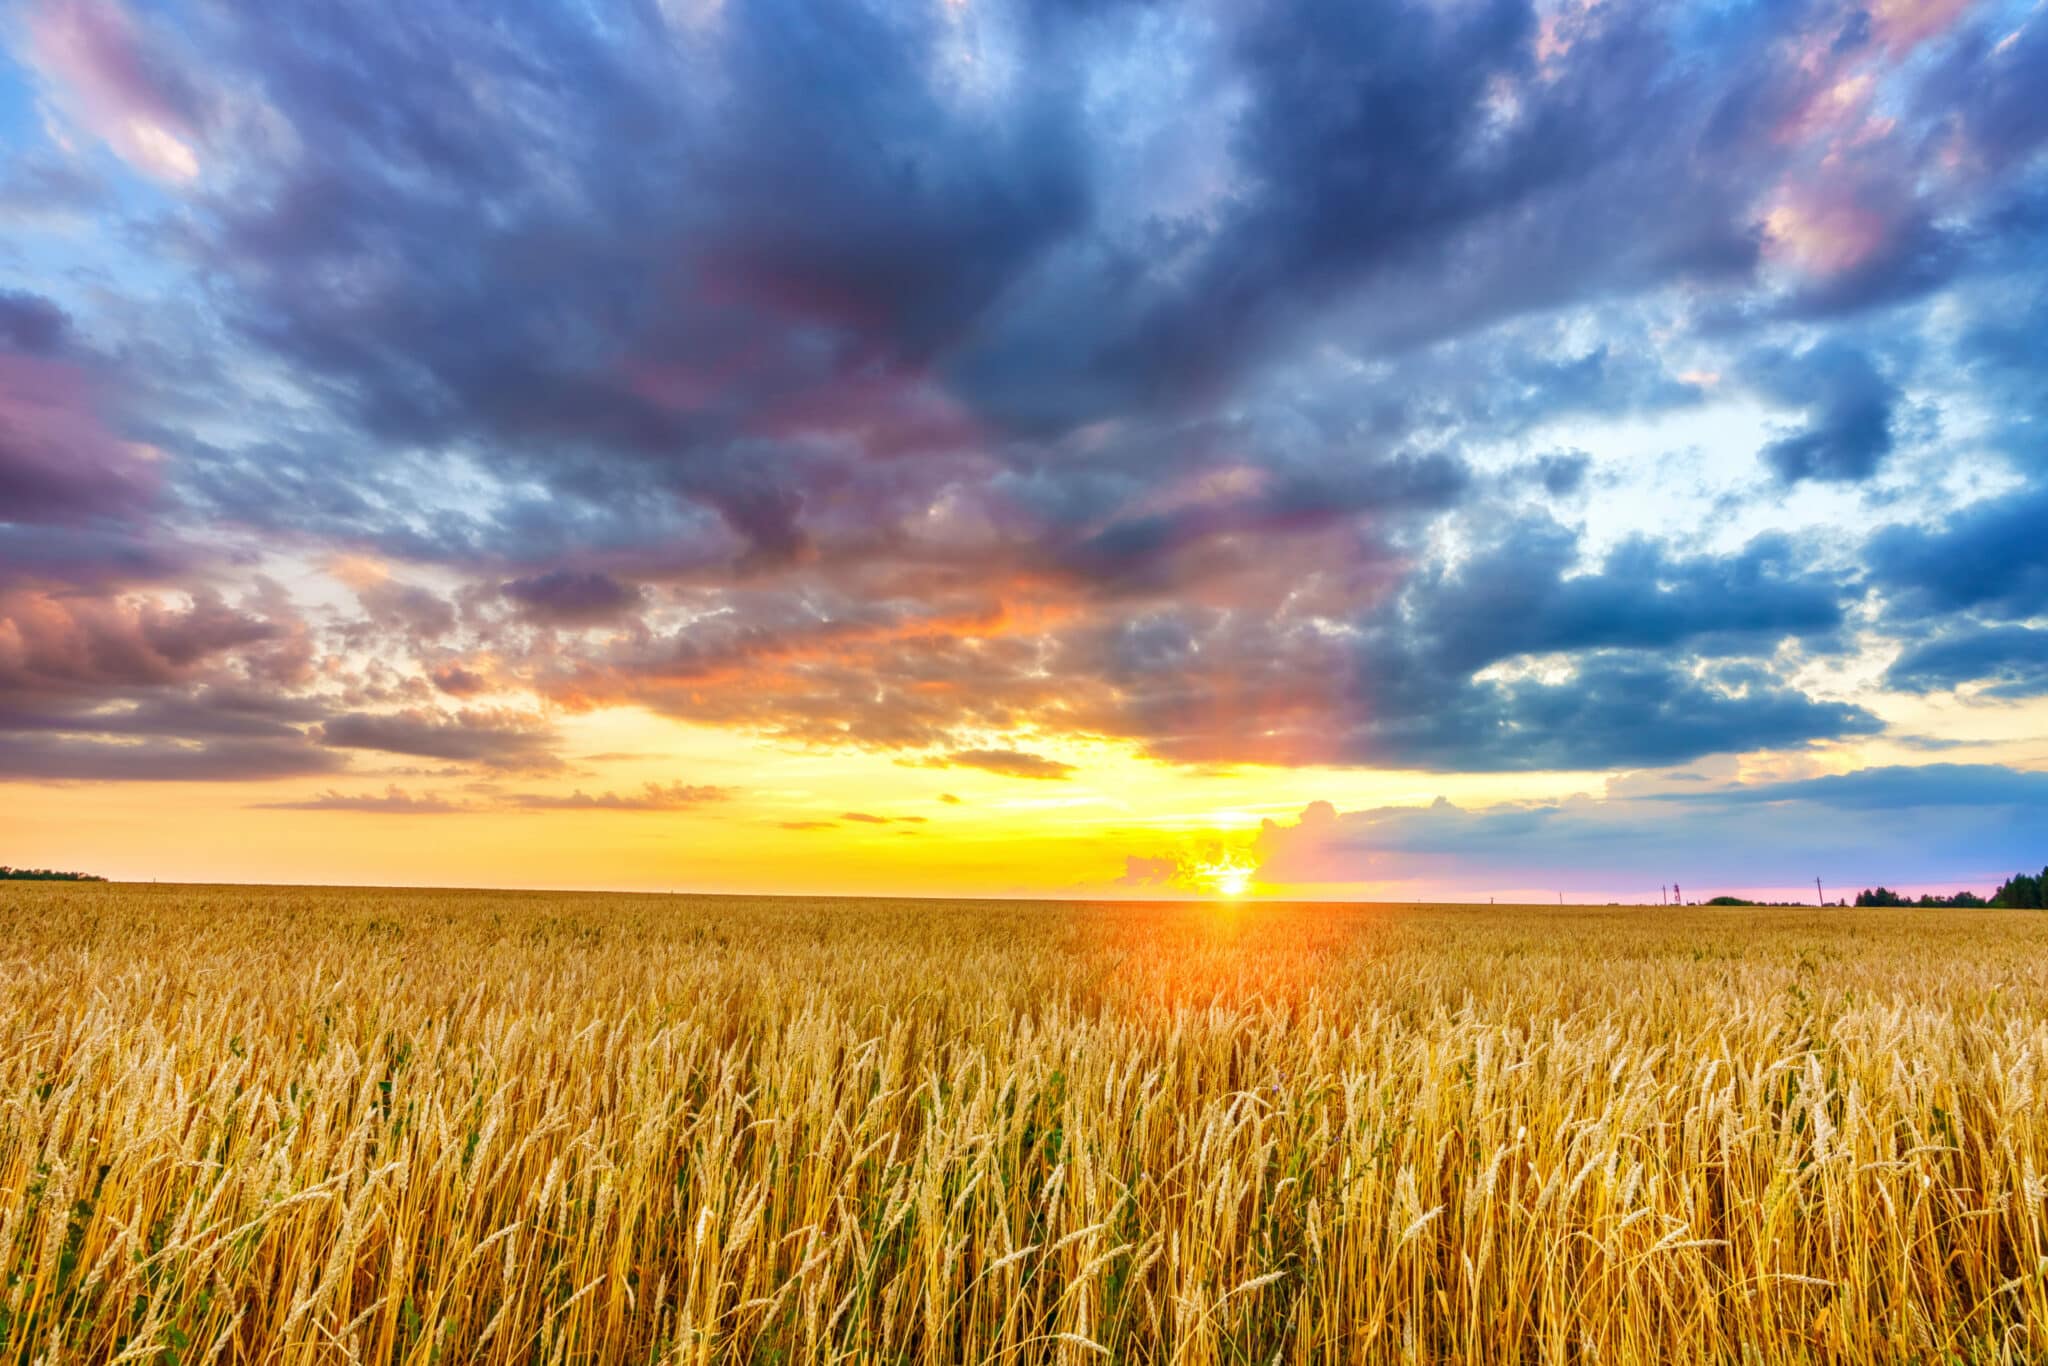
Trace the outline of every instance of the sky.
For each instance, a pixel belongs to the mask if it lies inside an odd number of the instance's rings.
[[[1692,897],[1988,888],[2048,859],[2048,8],[2026,3],[1112,0],[633,0],[611,5],[13,0],[0,9],[0,860],[136,878],[878,894],[1658,901],[1675,881]]]

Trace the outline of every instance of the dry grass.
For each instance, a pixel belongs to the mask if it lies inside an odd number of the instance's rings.
[[[0,889],[0,1350],[4,1361],[1063,1361],[2038,1361],[2048,1357],[2048,917],[2038,913],[954,905],[396,892],[14,885]]]

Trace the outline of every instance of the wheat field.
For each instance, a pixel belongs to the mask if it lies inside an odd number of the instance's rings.
[[[1971,1362],[2048,1360],[2048,915],[1984,912],[885,902],[205,887],[0,885],[0,1360],[26,1362]]]

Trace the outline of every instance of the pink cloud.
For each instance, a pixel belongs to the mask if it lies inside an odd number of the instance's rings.
[[[27,49],[35,66],[53,88],[65,110],[133,166],[158,179],[179,182],[193,180],[200,171],[201,100],[196,90],[166,58],[167,45],[159,35],[149,34],[117,0],[35,0],[26,17]]]
[[[88,373],[73,363],[56,357],[0,352],[0,500],[13,520],[67,524],[104,516],[131,517],[154,498],[161,479],[154,451],[118,439],[102,422],[97,411],[101,396]]]
[[[1895,57],[1902,57],[1924,43],[1946,32],[1970,8],[1971,0],[1875,0],[1868,7],[1878,35]]]
[[[1878,253],[1890,238],[1887,219],[1839,187],[1807,186],[1787,190],[1768,211],[1764,221],[1767,254],[1809,274],[1833,275],[1852,270]]]

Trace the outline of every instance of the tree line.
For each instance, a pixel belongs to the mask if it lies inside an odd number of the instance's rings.
[[[49,881],[102,882],[107,878],[87,873],[35,868],[14,868],[0,864],[0,880]]]
[[[1964,890],[1949,897],[1923,895],[1916,899],[1880,886],[1862,891],[1855,900],[1855,906],[1890,907],[1984,907],[2048,909],[2048,867],[2038,875],[2016,874],[2002,883],[1988,900]]]

